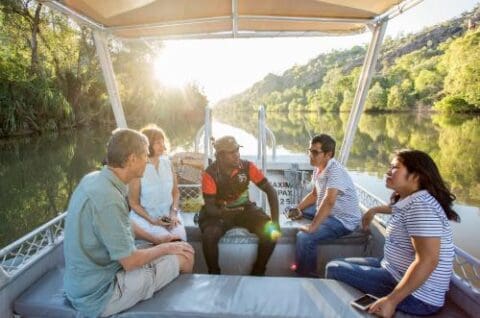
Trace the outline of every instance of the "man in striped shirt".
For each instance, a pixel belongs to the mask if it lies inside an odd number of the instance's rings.
[[[317,261],[317,246],[320,241],[334,239],[351,233],[359,224],[361,217],[355,187],[349,175],[344,167],[334,159],[335,151],[335,141],[330,135],[322,134],[312,138],[309,150],[310,164],[315,167],[312,179],[314,186],[312,191],[301,200],[297,207],[301,211],[315,203],[315,212],[311,224],[301,227],[297,234],[296,247],[296,270],[299,275],[309,277],[318,277],[316,269]]]

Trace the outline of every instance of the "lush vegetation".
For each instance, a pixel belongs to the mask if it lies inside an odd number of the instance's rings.
[[[391,112],[421,109],[432,109],[444,112],[480,112],[480,27],[467,29],[467,21],[480,22],[480,5],[470,12],[465,13],[460,17],[439,25],[431,27],[413,35],[403,36],[397,39],[387,38],[383,46],[377,69],[367,96],[365,108],[366,112]],[[218,103],[219,111],[229,111],[233,110],[248,111],[255,109],[260,105],[264,105],[268,111],[324,111],[328,112],[349,111],[352,105],[362,62],[367,47],[354,47],[350,49],[322,54],[305,65],[292,67],[281,76],[270,74],[243,93]]]
[[[89,29],[78,26],[64,16],[50,10],[41,4],[28,0],[3,0],[0,4],[0,136],[57,130],[68,127],[110,125],[114,124],[113,116],[94,45],[92,33]],[[162,43],[150,43],[124,44],[111,40],[110,47],[122,101],[128,124],[142,125],[148,122],[162,123],[177,119],[188,121],[197,128],[201,124],[207,99],[198,87],[192,84],[182,89],[169,89],[161,86],[155,79],[152,64],[155,56],[161,48]]]

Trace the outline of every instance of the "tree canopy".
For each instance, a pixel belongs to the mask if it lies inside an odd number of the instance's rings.
[[[92,33],[89,29],[78,26],[68,18],[51,10],[39,3],[29,0],[3,0],[0,4],[0,136],[5,136],[62,129],[63,128],[83,126],[113,125],[113,116],[94,45]],[[121,97],[128,123],[166,122],[172,120],[187,120],[199,128],[203,119],[204,110],[208,102],[201,89],[194,82],[181,89],[172,89],[162,86],[154,77],[152,64],[156,55],[163,48],[160,42],[150,44],[123,44],[112,40],[109,44]]]

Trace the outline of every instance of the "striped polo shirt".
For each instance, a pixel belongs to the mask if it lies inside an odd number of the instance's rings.
[[[319,172],[318,168],[315,168],[312,181],[314,182],[317,196],[317,208],[319,207],[326,194],[326,189],[337,189],[338,191],[335,203],[331,211],[330,215],[337,219],[348,229],[353,231],[359,224],[361,217],[356,189],[351,178],[346,170],[339,162],[333,158],[328,161],[327,165],[323,171]]]
[[[381,264],[397,281],[401,280],[408,268],[415,259],[415,251],[411,242],[411,237],[440,237],[440,252],[438,265],[427,280],[411,294],[416,298],[426,303],[439,307],[443,306],[445,294],[448,290],[451,276],[454,254],[453,236],[451,227],[443,209],[436,199],[425,190],[421,190],[399,201],[392,206],[392,216],[387,225],[384,253],[384,257]]]

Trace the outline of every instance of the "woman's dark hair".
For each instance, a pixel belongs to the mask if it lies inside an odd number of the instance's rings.
[[[417,175],[419,179],[419,185],[420,189],[427,190],[440,204],[445,212],[448,219],[460,222],[460,217],[452,208],[452,204],[456,197],[455,195],[450,192],[441,176],[435,163],[431,157],[424,152],[417,150],[398,150],[395,154],[396,158],[405,166],[408,172]],[[391,199],[392,203],[398,202],[399,198],[398,193],[393,193]]]

